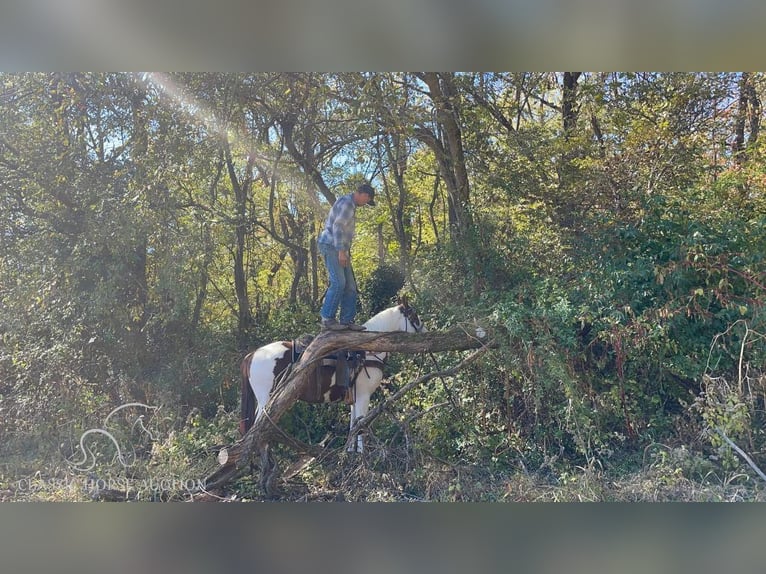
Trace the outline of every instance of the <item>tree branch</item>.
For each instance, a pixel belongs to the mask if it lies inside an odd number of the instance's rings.
[[[743,458],[748,464],[759,476],[761,478],[766,482],[766,475],[761,470],[746,453],[727,436],[721,429],[716,427],[715,430],[720,437]]]
[[[350,431],[346,446],[350,446],[355,439],[358,432],[367,427],[392,404],[397,401],[414,388],[423,384],[435,378],[439,378],[452,376],[475,361],[491,347],[485,346],[477,350],[462,361],[456,365],[450,368],[426,374],[408,383],[400,389],[385,401],[373,409],[366,415],[355,423]]]

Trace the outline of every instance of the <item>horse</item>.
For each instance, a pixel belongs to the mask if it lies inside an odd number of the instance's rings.
[[[243,435],[263,415],[275,382],[288,373],[290,368],[299,358],[300,343],[296,341],[276,341],[250,352],[241,362],[241,410],[240,431]],[[353,360],[349,360],[349,382],[348,387],[336,384],[334,361],[325,359],[318,368],[315,385],[310,385],[299,395],[299,400],[312,403],[324,403],[337,402],[344,398],[351,406],[350,429],[354,427],[355,422],[367,414],[371,396],[381,383],[383,376],[383,369],[388,353],[384,352],[367,352],[355,369]],[[427,332],[415,309],[404,298],[400,298],[398,304],[376,314],[364,324],[367,332]],[[363,437],[358,434],[356,444],[349,447],[349,452],[363,452]]]

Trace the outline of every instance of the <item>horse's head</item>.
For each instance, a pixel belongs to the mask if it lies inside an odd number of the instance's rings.
[[[426,329],[414,308],[409,303],[406,296],[401,296],[398,301],[399,305],[399,309],[403,316],[405,321],[405,323],[403,331],[408,331],[413,330],[418,333],[426,332]]]

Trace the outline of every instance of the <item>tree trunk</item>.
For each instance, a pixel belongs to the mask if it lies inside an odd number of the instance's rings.
[[[223,140],[224,152],[227,170],[234,194],[235,202],[235,234],[236,240],[234,254],[234,279],[237,302],[237,344],[239,349],[243,351],[248,347],[249,331],[253,322],[249,299],[247,284],[247,276],[244,263],[245,257],[247,230],[247,198],[250,188],[253,159],[249,157],[242,183],[237,176],[228,140]]]
[[[581,197],[576,191],[575,182],[578,170],[573,161],[580,156],[579,150],[575,147],[566,146],[559,163],[558,173],[559,181],[556,202],[557,218],[564,228],[573,229],[581,222],[580,212],[582,208],[580,204]],[[563,79],[562,102],[561,112],[564,141],[568,143],[574,134],[579,114],[577,83],[582,72],[565,72]]]
[[[316,305],[319,300],[319,274],[318,270],[319,260],[316,235],[316,231],[312,223],[312,234],[309,241],[309,245],[311,272],[311,298],[312,304]]]
[[[465,160],[459,114],[458,97],[453,74],[428,72],[418,75],[427,85],[436,113],[438,128],[443,132],[442,137],[420,130],[415,132],[435,153],[440,170],[447,187],[449,214],[453,238],[461,238],[472,226],[472,219],[470,211],[470,187]]]
[[[579,109],[577,103],[577,82],[582,72],[565,72],[563,80],[562,107],[562,116],[564,136],[567,141],[575,128],[579,113]]]
[[[132,359],[129,371],[131,375],[130,392],[132,399],[141,402],[145,401],[145,388],[136,382],[142,380],[144,371],[147,367],[149,357],[147,335],[145,328],[148,320],[148,305],[147,259],[148,239],[145,227],[139,223],[136,227],[136,235],[132,255],[128,261],[130,271],[125,282],[126,301],[132,312],[129,321],[129,329],[127,334],[128,352]],[[138,87],[132,96],[132,116],[134,127],[132,142],[135,191],[149,204],[148,189],[147,163],[148,145],[147,118],[144,108],[146,93]]]
[[[290,254],[294,264],[294,272],[290,288],[289,301],[290,305],[295,305],[298,301],[299,289],[301,281],[305,279],[307,274],[308,260],[308,251],[304,249],[291,249]]]
[[[392,225],[399,247],[399,260],[401,269],[406,273],[409,268],[409,259],[411,252],[412,238],[405,220],[405,206],[407,202],[408,195],[405,184],[405,176],[408,158],[403,139],[399,133],[394,133],[380,138],[383,149],[382,154],[389,166],[393,179],[397,196],[395,201],[392,193],[386,193],[391,198],[388,203]],[[382,224],[379,224],[379,265],[385,264],[385,248],[382,237]],[[384,184],[388,192],[388,185],[384,175]]]
[[[760,125],[761,103],[754,86],[752,74],[745,72],[740,76],[738,105],[735,126],[735,137],[732,145],[732,149],[735,161],[740,166],[744,165],[747,160],[746,146],[752,147],[757,141]],[[747,126],[749,133],[746,145],[745,133]]]

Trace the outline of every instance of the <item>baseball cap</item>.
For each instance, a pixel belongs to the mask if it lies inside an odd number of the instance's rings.
[[[366,204],[374,207],[375,205],[374,199],[375,191],[373,187],[368,183],[361,183],[357,188],[357,192],[362,193],[369,195],[370,201]]]

